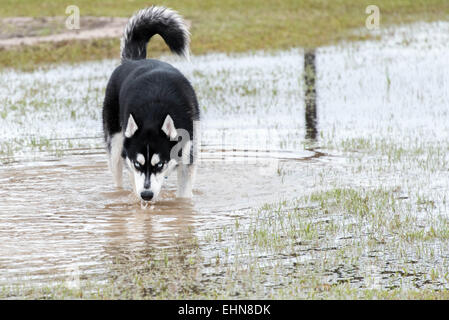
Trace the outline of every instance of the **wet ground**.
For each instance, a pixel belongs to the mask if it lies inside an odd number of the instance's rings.
[[[80,40],[91,39],[120,37],[128,19],[116,17],[94,17],[86,16],[80,17],[79,25],[80,29],[71,30],[66,28],[66,23],[67,17],[42,17],[38,18],[28,17],[9,17],[0,19],[0,47],[6,48],[21,45],[33,45],[44,42],[49,42],[68,41],[76,39]]]
[[[203,110],[201,159],[193,200],[181,201],[175,198],[175,175],[169,178],[160,202],[144,210],[127,190],[114,189],[101,138],[101,106],[106,82],[118,60],[58,66],[29,73],[20,73],[12,70],[1,72],[0,149],[0,281],[5,296],[71,296],[75,293],[50,289],[36,293],[35,287],[66,286],[74,275],[82,281],[74,286],[86,296],[87,292],[102,291],[99,297],[338,297],[398,295],[423,290],[439,290],[448,288],[448,254],[449,224],[447,220],[449,68],[446,57],[449,37],[449,23],[420,24],[384,31],[383,40],[377,42],[351,43],[317,49],[314,53],[316,76],[312,82],[304,80],[304,50],[297,49],[281,52],[193,57],[190,63],[166,57],[191,79]],[[305,92],[316,92],[312,105]],[[307,90],[306,84],[315,86],[314,90]]]

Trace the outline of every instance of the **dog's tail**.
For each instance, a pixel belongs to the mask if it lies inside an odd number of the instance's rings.
[[[189,54],[189,50],[190,34],[186,25],[182,17],[176,12],[168,8],[157,6],[151,6],[137,12],[131,17],[126,26],[121,41],[121,54],[122,62],[126,60],[133,60],[146,59],[146,48],[147,44],[153,35],[158,34],[162,37],[172,52],[181,56],[188,58]]]

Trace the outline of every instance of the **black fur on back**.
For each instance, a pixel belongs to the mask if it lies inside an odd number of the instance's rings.
[[[131,113],[139,128],[151,129],[160,133],[163,122],[168,114],[172,117],[176,128],[181,128],[188,131],[192,138],[193,132],[193,120],[199,120],[200,114],[196,95],[189,81],[175,68],[167,63],[152,59],[147,60],[127,61],[115,69],[107,85],[103,109],[103,125],[106,143],[112,135],[125,130],[128,118]]]

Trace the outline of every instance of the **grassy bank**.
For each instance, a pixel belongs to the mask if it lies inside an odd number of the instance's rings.
[[[261,0],[237,1],[233,0],[215,1],[159,1],[157,4],[174,8],[192,22],[192,50],[195,55],[210,52],[237,52],[262,49],[283,49],[293,47],[313,47],[336,42],[342,40],[362,40],[370,35],[356,35],[351,31],[364,27],[366,18],[365,9],[372,2],[367,0],[354,2],[349,0],[329,1],[308,0],[304,1],[291,0],[277,1]],[[78,41],[13,48],[8,50],[0,49],[0,67],[10,67],[26,69],[32,69],[39,65],[56,62],[73,62],[118,57],[119,45],[118,39]],[[0,17],[21,16],[63,16],[68,5],[76,4],[80,9],[81,15],[105,16],[130,16],[135,10],[149,5],[148,1],[137,0],[121,2],[119,6],[113,1],[88,1],[84,0],[72,1],[22,1],[0,0]],[[449,2],[442,0],[419,1],[407,0],[380,0],[376,2],[381,12],[381,26],[411,22],[420,20],[429,21],[447,19],[449,15]],[[166,50],[162,42],[151,43],[151,55],[156,56]]]

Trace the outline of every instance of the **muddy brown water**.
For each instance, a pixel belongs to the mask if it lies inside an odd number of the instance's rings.
[[[225,152],[212,152],[206,153],[199,165],[193,198],[189,200],[176,199],[176,173],[169,176],[159,199],[155,204],[144,209],[131,192],[129,182],[123,190],[113,187],[112,178],[107,167],[106,154],[102,152],[80,155],[69,155],[59,160],[32,162],[19,165],[10,165],[0,171],[0,199],[0,255],[1,283],[6,284],[24,280],[42,283],[67,277],[68,270],[75,265],[91,275],[104,273],[107,265],[124,252],[144,252],[153,248],[169,248],[176,245],[179,239],[194,234],[200,236],[231,221],[236,214],[245,214],[245,210],[297,194],[304,186],[298,182],[305,176],[295,163],[315,161],[322,154],[312,151],[305,151],[301,153],[279,153],[276,160],[292,170],[289,175],[283,176],[276,173],[276,169],[270,168],[273,158],[260,158],[256,161],[233,158]]]

